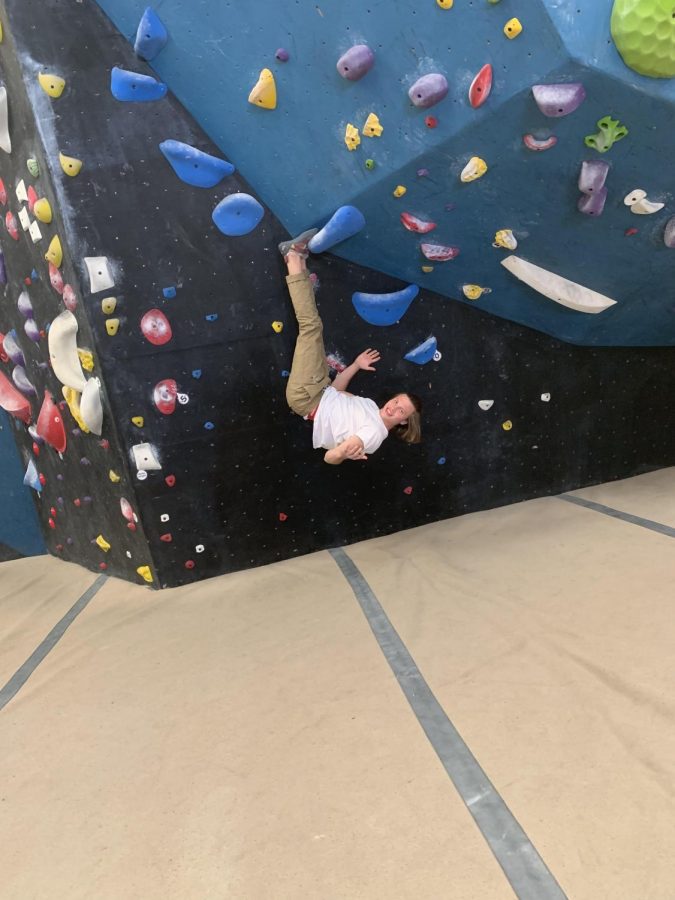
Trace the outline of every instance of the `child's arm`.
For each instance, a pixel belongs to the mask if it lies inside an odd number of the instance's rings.
[[[364,452],[364,443],[358,436],[354,435],[348,438],[335,448],[328,450],[324,456],[324,461],[329,464],[338,465],[347,459],[354,460],[367,460],[367,456]]]
[[[354,362],[337,375],[331,385],[338,391],[346,391],[353,376],[360,370],[375,371],[374,364],[378,362],[380,358],[379,352],[371,349],[367,349],[356,357]]]

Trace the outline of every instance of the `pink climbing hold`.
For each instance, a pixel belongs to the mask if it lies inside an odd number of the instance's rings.
[[[172,339],[172,330],[169,321],[161,310],[154,308],[145,313],[141,320],[140,324],[142,333],[147,340],[154,345],[163,345]]]
[[[65,306],[68,310],[72,312],[76,309],[78,301],[74,290],[70,284],[64,284],[62,299]]]
[[[31,423],[32,417],[32,412],[30,403],[23,394],[18,391],[16,387],[12,384],[4,373],[0,371],[0,406],[7,412],[27,424]]]
[[[420,246],[421,251],[426,258],[433,261],[440,262],[451,260],[457,257],[460,252],[459,248],[455,247],[429,243],[422,243]]]
[[[546,139],[537,139],[531,134],[527,134],[523,136],[523,142],[528,149],[534,151],[545,151],[554,147],[557,143],[557,137],[552,135]]]
[[[32,214],[34,209],[35,204],[39,199],[34,187],[32,185],[28,187],[27,194],[28,208],[30,213]]]
[[[19,234],[17,221],[15,217],[11,210],[6,213],[5,221],[6,229],[10,235],[15,241],[19,241]]]
[[[0,204],[6,205],[7,201],[7,194],[5,185],[3,180],[0,177]]]
[[[62,295],[64,292],[64,284],[62,276],[59,269],[51,262],[49,264],[49,276],[51,285],[58,294]]]
[[[165,415],[170,415],[175,411],[177,396],[177,382],[173,379],[164,379],[156,384],[153,391],[153,402],[159,412]]]
[[[488,63],[483,66],[473,80],[469,89],[469,102],[473,108],[479,108],[488,98],[492,87],[493,75],[492,66]]]
[[[401,221],[405,228],[410,231],[424,234],[429,232],[436,228],[436,223],[426,220],[407,212],[403,212],[400,216]]]
[[[59,452],[65,451],[67,442],[66,433],[60,409],[54,402],[51,393],[46,390],[44,394],[44,400],[38,418],[36,428],[38,435],[51,446]]]

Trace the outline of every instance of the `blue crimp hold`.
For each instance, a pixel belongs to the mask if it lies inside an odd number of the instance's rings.
[[[378,326],[388,326],[396,323],[401,319],[419,292],[419,287],[415,285],[411,285],[397,292],[380,294],[356,292],[352,295],[352,302],[359,316],[370,324]]]
[[[423,365],[432,360],[437,349],[437,342],[436,338],[432,336],[405,355],[404,359],[419,365]]]
[[[314,253],[320,253],[353,236],[363,229],[366,223],[363,214],[354,206],[343,206],[338,209],[326,224],[308,243],[309,250]]]
[[[218,314],[216,313],[212,313],[205,316],[205,320],[209,322],[215,322],[218,318]]]
[[[191,373],[193,378],[198,379],[200,378],[202,374],[202,370],[200,369],[196,369],[191,371],[193,372]]]
[[[168,90],[167,85],[149,76],[124,70],[114,66],[111,72],[111,92],[118,101],[143,102],[154,101],[165,97]]]
[[[163,289],[163,296],[167,299],[171,299],[176,297],[176,290],[175,286],[171,286]]]
[[[137,31],[134,48],[136,54],[147,61],[153,60],[166,45],[168,41],[168,32],[157,14],[152,8],[147,7],[141,19]]]
[[[264,208],[253,196],[243,193],[236,193],[228,196],[217,205],[212,214],[213,221],[221,232],[228,236],[240,236],[250,233],[260,222],[264,214]]]
[[[23,480],[23,484],[34,489],[35,491],[40,492],[42,491],[42,485],[39,479],[39,475],[34,462],[31,458],[28,463]]]
[[[172,167],[175,173],[182,181],[193,186],[207,188],[215,187],[222,179],[235,171],[235,167],[229,162],[201,151],[191,145],[175,140],[167,140],[160,143],[159,148]]]

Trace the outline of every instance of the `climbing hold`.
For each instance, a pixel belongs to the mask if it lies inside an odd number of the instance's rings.
[[[119,318],[111,318],[105,321],[106,332],[110,336],[115,336],[118,331],[120,322]]]
[[[161,465],[156,455],[154,448],[148,443],[140,443],[142,444],[133,445],[131,449],[136,467],[143,470],[157,470],[161,469]]]
[[[356,81],[362,78],[373,66],[375,59],[374,52],[366,45],[360,44],[352,47],[341,56],[337,62],[336,67],[339,74],[344,78],[351,81]]]
[[[8,104],[7,92],[5,87],[1,85],[0,90],[0,149],[7,153],[11,153],[11,139],[9,131]]]
[[[122,516],[128,521],[133,523],[137,522],[137,517],[134,511],[132,506],[126,498],[122,497],[120,499],[120,508]]]
[[[118,67],[113,67],[111,71],[110,89],[113,97],[119,101],[128,102],[150,102],[164,98],[168,90],[167,85],[150,76],[124,70]]]
[[[278,48],[275,54],[276,59],[282,62],[286,62],[289,60],[290,56],[289,52],[284,48]]]
[[[148,6],[144,12],[139,23],[134,44],[134,51],[138,56],[147,61],[153,60],[166,45],[168,41],[168,32],[156,12]]]
[[[193,378],[197,379],[201,378],[202,374],[202,370],[200,369],[194,369],[196,370],[192,370],[191,374]]]
[[[629,228],[624,231],[624,235],[627,236],[632,236],[638,233],[638,229],[634,228]]]
[[[491,64],[487,63],[480,70],[473,80],[469,88],[469,99],[470,105],[474,108],[480,107],[488,98],[491,91],[493,78],[493,72]]]
[[[100,534],[96,537],[95,542],[104,552],[108,552],[111,548],[111,544],[104,538],[102,534]]]
[[[245,193],[234,193],[223,199],[215,208],[212,214],[212,218],[218,229],[227,236],[240,236],[250,233],[260,222],[264,214],[264,208],[254,197]]]
[[[15,217],[11,210],[6,213],[5,220],[6,229],[9,234],[14,240],[19,241],[19,233],[17,221]]]
[[[172,339],[172,330],[169,321],[163,312],[158,309],[152,309],[145,313],[141,320],[140,324],[141,330],[145,338],[151,343],[155,345],[163,345]]]
[[[19,211],[19,216],[18,214],[19,221],[24,231],[28,231],[30,227],[31,223],[30,217],[26,208],[22,207]]]
[[[258,81],[251,91],[248,98],[248,102],[261,108],[272,110],[276,108],[277,100],[276,86],[273,74],[270,69],[264,68],[261,72]]]
[[[460,175],[460,180],[465,183],[471,182],[480,178],[487,172],[487,165],[484,160],[478,157],[474,156],[468,162],[463,169]]]
[[[432,336],[407,353],[404,357],[405,360],[412,362],[418,365],[424,365],[433,359],[434,355],[437,351],[437,339]]]
[[[27,191],[27,197],[28,207],[30,214],[34,213],[35,206],[39,199],[36,191],[34,187],[30,185]]]
[[[78,329],[78,323],[73,313],[65,309],[52,321],[48,335],[48,342],[50,361],[54,373],[61,383],[78,391],[82,391],[86,383],[77,351],[76,336]]]
[[[24,422],[25,424],[29,424],[32,418],[32,411],[30,403],[16,387],[12,384],[4,373],[0,371],[0,406],[8,413]]]
[[[47,261],[53,263],[57,268],[61,267],[63,260],[63,253],[61,243],[58,235],[55,235],[50,242],[45,258]]]
[[[70,284],[65,284],[63,290],[63,302],[67,309],[74,311],[77,306],[77,299],[74,290]]]
[[[176,479],[175,475],[171,474],[171,475],[166,476],[164,480],[168,487],[174,487],[176,483]]]
[[[420,243],[420,249],[423,255],[428,259],[435,262],[443,262],[451,260],[457,257],[460,252],[459,248],[437,244],[427,243]]]
[[[101,308],[103,313],[107,315],[111,314],[115,311],[117,304],[117,299],[114,297],[104,298],[101,302]]]
[[[427,116],[424,121],[426,126],[431,129],[436,128],[438,124],[438,120],[433,116]]]
[[[38,243],[42,239],[42,235],[39,227],[37,221],[33,221],[30,225],[29,230],[29,234],[34,244]]]
[[[217,321],[219,317],[217,313],[211,313],[204,316],[205,320],[209,322],[213,322]]]
[[[33,210],[34,214],[38,220],[46,224],[52,223],[52,210],[49,202],[45,197],[35,202]]]
[[[136,427],[141,428],[144,426],[144,418],[141,416],[133,416],[132,418],[131,416],[131,421]]]
[[[107,257],[85,257],[84,262],[87,269],[90,282],[90,289],[91,293],[95,293],[112,288],[115,284],[114,277]]]
[[[65,450],[67,441],[66,434],[60,410],[56,405],[50,392],[45,390],[42,406],[36,424],[37,433],[51,446],[60,453]]]
[[[173,542],[172,541],[172,534],[170,533],[165,533],[161,535],[160,536],[160,541],[167,543]]]
[[[442,9],[452,9],[454,2],[454,0],[436,0],[438,6]]]
[[[418,177],[424,177],[429,175],[429,170],[426,168],[419,168],[416,173]]]
[[[406,187],[402,185],[398,185],[394,190],[393,192],[393,196],[398,198],[402,196],[407,192],[407,188]]]
[[[121,476],[111,469],[108,474],[109,474],[109,478],[111,482],[116,483],[117,483],[121,480]]]
[[[512,430],[513,426],[513,424],[511,420],[507,420],[502,423],[502,427],[504,431],[508,431]]]
[[[548,117],[560,117],[568,115],[576,110],[585,99],[586,93],[582,83],[561,83],[546,85],[533,85],[532,92],[536,103],[541,112]]]
[[[183,182],[196,187],[210,188],[215,186],[221,182],[223,178],[233,173],[236,169],[231,163],[200,150],[188,144],[173,140],[166,140],[159,144],[159,148],[173,169],[175,173]]]
[[[437,464],[440,465],[444,465],[446,462],[446,458],[443,456],[442,456],[437,460]]]
[[[61,77],[54,74],[42,73],[38,73],[38,79],[39,83],[43,90],[52,98],[59,98],[62,94],[65,87],[65,80]]]
[[[406,229],[413,232],[425,234],[433,230],[437,227],[435,222],[425,220],[411,213],[403,212],[400,216],[401,221]]]
[[[28,199],[25,182],[22,178],[18,183],[15,190],[16,198],[19,203],[26,203]]]
[[[39,493],[42,491],[42,485],[34,462],[31,458],[28,463],[25,472],[23,480],[23,484],[33,489]]]
[[[184,563],[184,567],[189,570],[194,569],[196,563],[192,560],[188,560]]]
[[[283,323],[279,321],[273,321],[272,324],[272,329],[277,333],[281,333],[283,329]]]
[[[35,388],[28,378],[26,371],[22,366],[14,366],[12,373],[12,379],[17,388],[23,393],[29,395],[37,396],[37,392]]]
[[[88,433],[90,429],[88,428],[81,415],[80,402],[80,393],[66,386],[62,387],[62,393],[72,416],[79,427],[73,430],[73,433]],[[85,465],[91,464],[86,459]]]
[[[209,431],[214,429],[215,428],[215,424],[214,423],[210,421],[206,421],[204,424],[204,428]]]
[[[60,295],[62,295],[64,291],[64,284],[62,275],[59,269],[50,262],[48,267],[50,283],[54,290]]]
[[[352,123],[347,123],[345,131],[344,141],[349,151],[355,151],[360,144],[360,137],[357,129]]]
[[[39,165],[37,159],[32,157],[27,159],[26,164],[28,170],[31,176],[35,178],[38,178],[40,174],[40,170]]]
[[[434,268],[433,266],[426,265],[422,265],[421,267],[421,271],[425,273],[428,273],[433,272]]]
[[[531,134],[527,134],[523,136],[523,142],[528,149],[534,151],[544,151],[552,148],[557,142],[557,137],[551,136],[545,139],[537,139]]]
[[[0,204],[6,205],[7,201],[7,191],[4,182],[0,177]]]
[[[173,379],[164,379],[156,384],[153,390],[153,402],[158,411],[165,415],[172,415],[176,407],[177,389],[177,382]]]
[[[579,189],[582,195],[578,202],[578,209],[583,213],[596,216],[602,213],[606,202],[607,190],[604,185],[609,169],[609,165],[601,160],[582,161],[578,184]]]
[[[363,126],[362,131],[363,135],[369,137],[378,137],[382,135],[383,131],[383,127],[380,123],[378,116],[374,113],[370,113],[367,118]]]
[[[522,31],[522,25],[520,21],[516,18],[511,18],[505,25],[503,31],[507,38],[513,39],[519,35]]]
[[[493,244],[493,247],[499,247],[510,250],[517,249],[518,243],[513,233],[510,229],[501,229],[496,232]]]
[[[13,328],[3,337],[3,351],[15,365],[20,365],[25,366],[26,363],[25,358],[16,337],[16,332]]]
[[[95,435],[100,436],[102,431],[103,413],[100,392],[101,381],[96,377],[88,379],[80,400],[80,415],[87,428]]]
[[[511,255],[501,261],[502,265],[515,276],[541,294],[562,305],[577,311],[590,314],[597,314],[616,304],[616,301],[579,284],[539,267],[516,256]]]
[[[599,129],[598,133],[586,136],[584,140],[585,145],[594,149],[601,153],[607,152],[616,142],[622,139],[629,133],[628,128],[620,123],[618,119],[613,119],[608,115],[598,120],[597,125]]]
[[[24,324],[24,330],[26,334],[30,339],[36,343],[39,343],[41,336],[42,336],[39,328],[33,319],[28,318]]]
[[[73,177],[77,176],[81,170],[83,164],[81,160],[68,156],[67,156],[60,152],[59,155],[59,161],[63,171],[67,175]]]
[[[369,158],[365,160],[365,167],[370,170],[374,169],[375,165],[375,164],[374,160]]]
[[[429,108],[439,102],[447,95],[449,88],[446,77],[439,73],[432,73],[421,77],[416,81],[408,91],[408,95],[415,106],[419,108]]]
[[[176,290],[175,286],[169,286],[171,287],[164,288],[162,292],[165,299],[172,299],[176,297]]]
[[[205,550],[205,546],[202,544],[197,544],[195,547],[195,551],[198,553],[203,553]]]
[[[463,284],[462,289],[463,293],[466,298],[473,301],[478,300],[484,294],[491,292],[491,288],[485,288],[475,284]]]
[[[393,325],[401,319],[419,292],[419,286],[412,284],[397,292],[377,294],[373,293],[355,292],[352,296],[352,302],[357,313],[362,319],[372,325],[381,326]]]
[[[544,392],[546,393],[542,393],[540,398],[542,402],[550,402],[551,398],[551,394],[548,392]]]
[[[653,202],[648,200],[646,192],[640,189],[635,189],[624,198],[624,204],[630,207],[632,213],[640,215],[649,215],[659,211],[663,208],[665,204],[661,202]]]
[[[671,217],[666,224],[663,238],[665,246],[672,249],[675,248],[675,217]]]
[[[17,300],[17,307],[19,312],[26,318],[32,318],[34,314],[33,307],[28,292],[24,289]]]
[[[360,211],[355,206],[342,206],[336,211],[328,222],[311,239],[308,244],[309,250],[314,253],[322,253],[337,244],[355,235],[365,227],[365,219]]]
[[[642,75],[654,78],[675,78],[675,14],[672,3],[665,0],[615,0],[610,21],[611,35],[624,62],[627,66]]]

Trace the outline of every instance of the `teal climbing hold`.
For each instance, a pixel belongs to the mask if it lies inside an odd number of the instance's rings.
[[[134,47],[136,54],[147,61],[153,60],[166,45],[168,41],[168,32],[156,12],[152,8],[147,7],[140,21],[137,32]]]
[[[166,84],[158,81],[150,76],[124,70],[114,66],[111,72],[111,91],[116,100],[120,101],[143,102],[154,101],[165,97],[168,89]]]
[[[431,336],[405,355],[405,360],[412,362],[418,365],[423,365],[432,360],[437,352],[437,341],[435,337]]]
[[[358,315],[364,320],[370,324],[378,326],[388,326],[396,323],[401,319],[419,292],[419,286],[412,284],[397,292],[377,294],[371,293],[355,292],[352,296],[352,302]]]
[[[220,231],[227,236],[240,236],[250,233],[260,222],[264,214],[264,208],[255,198],[248,194],[242,193],[236,193],[227,197],[218,204],[214,210],[212,216],[214,222]]]
[[[624,138],[629,133],[628,128],[620,123],[618,119],[612,119],[609,115],[598,120],[597,125],[599,129],[598,133],[586,136],[584,140],[585,145],[594,149],[601,153],[608,151],[612,147],[614,143]]]
[[[363,229],[366,223],[363,215],[355,206],[341,206],[326,224],[308,243],[309,250],[314,253],[320,253],[353,236]]]
[[[161,151],[172,167],[177,176],[186,183],[197,187],[210,188],[216,186],[222,179],[235,171],[235,167],[229,162],[199,150],[187,144],[174,140],[167,140],[158,145]]]
[[[31,459],[28,463],[23,480],[23,484],[33,489],[39,493],[42,491],[42,486],[37,469],[33,460]]]

